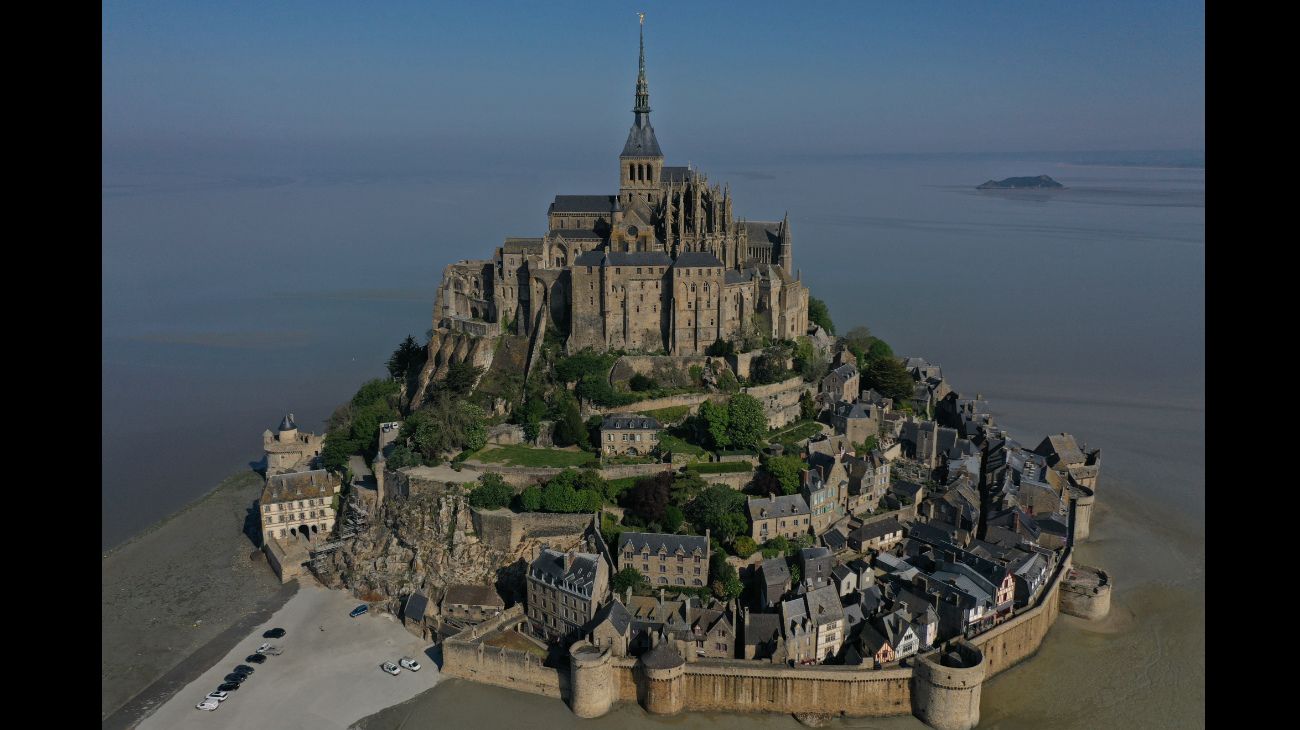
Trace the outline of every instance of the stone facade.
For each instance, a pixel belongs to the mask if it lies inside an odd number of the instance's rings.
[[[274,475],[268,477],[257,506],[261,519],[261,529],[264,545],[274,539],[302,539],[309,540],[327,535],[333,530],[336,519],[334,497],[341,491],[341,479],[322,469],[317,470]]]
[[[708,585],[710,553],[709,536],[693,536],[630,532],[620,533],[616,554],[619,570],[630,566],[636,569],[655,587],[685,587],[698,588]]]
[[[634,456],[645,456],[658,447],[658,432],[662,426],[652,417],[635,414],[617,414],[607,416],[603,419],[600,434],[601,452],[607,456],[623,455]]]
[[[508,238],[490,260],[461,261],[446,267],[435,305],[433,329],[489,337],[502,333],[531,335],[551,320],[568,336],[568,349],[623,350],[697,356],[718,339],[735,339],[755,330],[777,339],[794,339],[807,333],[808,292],[793,265],[793,245],[790,221],[748,221],[736,218],[729,189],[710,183],[705,173],[691,167],[667,166],[650,121],[643,48],[632,127],[618,162],[618,194],[556,196],[547,212],[547,231],[542,237]]]
[[[594,617],[599,607],[609,597],[608,564],[602,554],[592,553],[563,552],[546,548],[530,566],[527,575],[527,602],[529,625],[533,635],[564,644],[580,635],[582,627]]]
[[[751,525],[751,537],[756,543],[761,544],[780,535],[792,540],[809,532],[811,524],[809,508],[805,498],[801,493],[771,498],[747,499],[746,509]]]
[[[263,444],[266,461],[266,476],[311,468],[319,457],[323,446],[324,437],[317,434],[300,431],[295,423],[293,414],[288,414],[282,419],[277,433],[272,433],[269,429],[263,432]]]

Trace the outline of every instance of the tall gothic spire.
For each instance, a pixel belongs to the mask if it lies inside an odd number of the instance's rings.
[[[662,153],[649,120],[648,84],[646,80],[644,42],[644,13],[638,13],[641,25],[640,34],[640,51],[635,100],[637,104],[633,110],[636,115],[621,157],[662,157]]]
[[[646,77],[644,42],[644,13],[638,13],[640,22],[640,48],[638,72],[635,97],[636,105],[633,111],[639,114],[648,114],[650,111],[648,99],[648,85]]]

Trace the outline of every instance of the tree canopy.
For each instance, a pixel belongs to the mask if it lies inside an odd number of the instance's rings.
[[[743,511],[745,503],[745,495],[721,484],[711,486],[702,491],[688,506],[686,512],[692,523],[698,529],[708,529],[721,540],[728,542],[748,529],[748,523]]]
[[[761,404],[755,397],[742,393],[731,397],[728,403],[727,426],[727,435],[731,446],[745,448],[757,448],[767,431],[767,420]]]
[[[821,300],[814,297],[809,297],[808,314],[809,320],[821,326],[829,333],[834,334],[835,330],[827,305]]]
[[[486,473],[480,476],[478,485],[470,492],[469,499],[470,506],[486,509],[497,509],[507,506],[514,496],[514,491],[499,474],[491,473]]]
[[[862,372],[862,387],[876,390],[886,397],[893,399],[897,402],[910,399],[914,393],[915,384],[913,379],[901,362],[893,357],[872,357],[869,352],[867,365]]]
[[[766,471],[774,477],[780,485],[783,494],[788,495],[797,493],[801,485],[801,471],[804,467],[802,460],[795,456],[783,455],[769,458],[765,466]]]

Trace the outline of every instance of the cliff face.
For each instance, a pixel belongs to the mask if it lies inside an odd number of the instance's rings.
[[[481,337],[470,334],[445,330],[435,330],[428,345],[426,361],[418,377],[417,388],[410,401],[415,404],[421,404],[432,383],[445,377],[450,366],[457,363],[468,362],[487,370],[492,363],[496,337]]]
[[[458,486],[422,487],[408,498],[390,496],[367,531],[357,535],[349,544],[332,554],[329,562],[317,575],[331,588],[346,588],[364,600],[384,603],[389,612],[398,613],[405,597],[419,589],[435,601],[446,586],[458,583],[494,586],[507,603],[522,601],[526,568],[539,546],[539,540],[525,539],[507,549],[494,548],[475,533],[467,498]]]

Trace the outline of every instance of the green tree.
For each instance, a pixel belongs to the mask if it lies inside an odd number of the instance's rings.
[[[399,345],[390,358],[387,365],[388,372],[392,378],[401,381],[407,380],[413,376],[419,367],[423,365],[426,359],[426,351],[418,345],[412,336],[408,335]]]
[[[799,565],[796,563],[790,565],[789,568],[792,586],[797,585],[801,580],[801,570]]]
[[[329,431],[326,435],[322,449],[322,460],[325,468],[331,472],[340,473],[347,468],[350,455],[356,450],[355,444],[351,441],[348,432]]]
[[[443,380],[436,384],[438,388],[454,395],[461,396],[470,393],[484,369],[469,362],[461,362],[450,365]]]
[[[824,328],[829,334],[834,334],[835,330],[828,308],[823,301],[814,297],[810,297],[808,307],[808,316],[810,321],[814,322]]]
[[[675,505],[669,505],[665,508],[662,523],[663,530],[668,533],[676,533],[681,527],[685,520],[683,511]]]
[[[803,391],[799,399],[800,409],[800,416],[801,420],[811,420],[815,418],[818,411],[815,400],[808,391]]]
[[[718,339],[705,350],[707,355],[715,357],[724,357],[734,355],[736,351],[735,345],[732,341]]]
[[[399,443],[392,447],[386,457],[387,463],[387,468],[391,470],[397,470],[406,467],[423,465],[424,460],[405,443]]]
[[[583,506],[577,492],[570,484],[557,480],[553,480],[541,489],[541,509],[546,512],[561,513],[570,513],[584,511]]]
[[[566,357],[559,358],[555,363],[552,370],[559,381],[565,383],[578,382],[588,376],[592,376],[603,379],[607,377],[617,357],[611,354],[597,353],[589,347],[583,350]]]
[[[553,437],[555,444],[559,446],[577,445],[581,448],[588,449],[590,445],[586,427],[581,417],[577,403],[571,398],[565,398],[560,411],[560,416],[556,422]]]
[[[706,401],[701,404],[695,420],[697,427],[697,442],[714,450],[727,448],[731,442],[728,434],[729,414],[728,407],[721,404],[716,404],[711,401]]]
[[[858,359],[861,362],[875,339],[866,327],[860,325],[853,328],[844,336],[847,347]]]
[[[627,566],[619,571],[615,574],[611,583],[612,592],[620,596],[624,595],[625,591],[630,588],[634,591],[648,589],[650,586],[648,580],[635,568],[631,566]]]
[[[863,371],[862,384],[864,388],[873,388],[886,397],[894,399],[896,403],[910,399],[914,393],[915,384],[910,374],[903,366],[902,362],[892,357],[882,357],[869,360]]]
[[[737,393],[740,389],[740,385],[735,375],[730,368],[723,368],[717,379],[717,387],[720,392],[731,394]]]
[[[629,382],[629,386],[632,391],[640,392],[653,390],[659,387],[657,382],[654,379],[639,373],[633,375]]]
[[[727,436],[731,445],[744,448],[757,448],[767,429],[767,421],[761,403],[752,396],[743,393],[732,396],[728,403],[727,414]]]
[[[802,460],[795,456],[783,455],[769,458],[764,467],[767,472],[777,479],[783,494],[790,495],[798,492],[801,485],[801,472],[804,467]]]
[[[498,473],[485,473],[479,477],[479,484],[470,492],[469,501],[471,506],[483,509],[497,509],[507,506],[514,496],[513,490]]]
[[[712,581],[710,585],[714,595],[721,600],[727,600],[739,597],[744,587],[735,568],[724,560],[717,566],[718,570],[714,570],[712,564],[710,569]]]
[[[742,558],[748,558],[757,550],[757,546],[753,539],[746,535],[742,535],[735,538],[733,545],[734,550],[737,555]]]
[[[536,486],[530,486],[521,492],[516,498],[520,511],[527,512],[537,512],[542,511],[542,494],[540,488]]]
[[[747,521],[743,513],[745,501],[744,495],[723,485],[712,485],[701,492],[687,507],[686,514],[697,529],[710,529],[713,535],[725,542],[729,542],[747,528]]]

